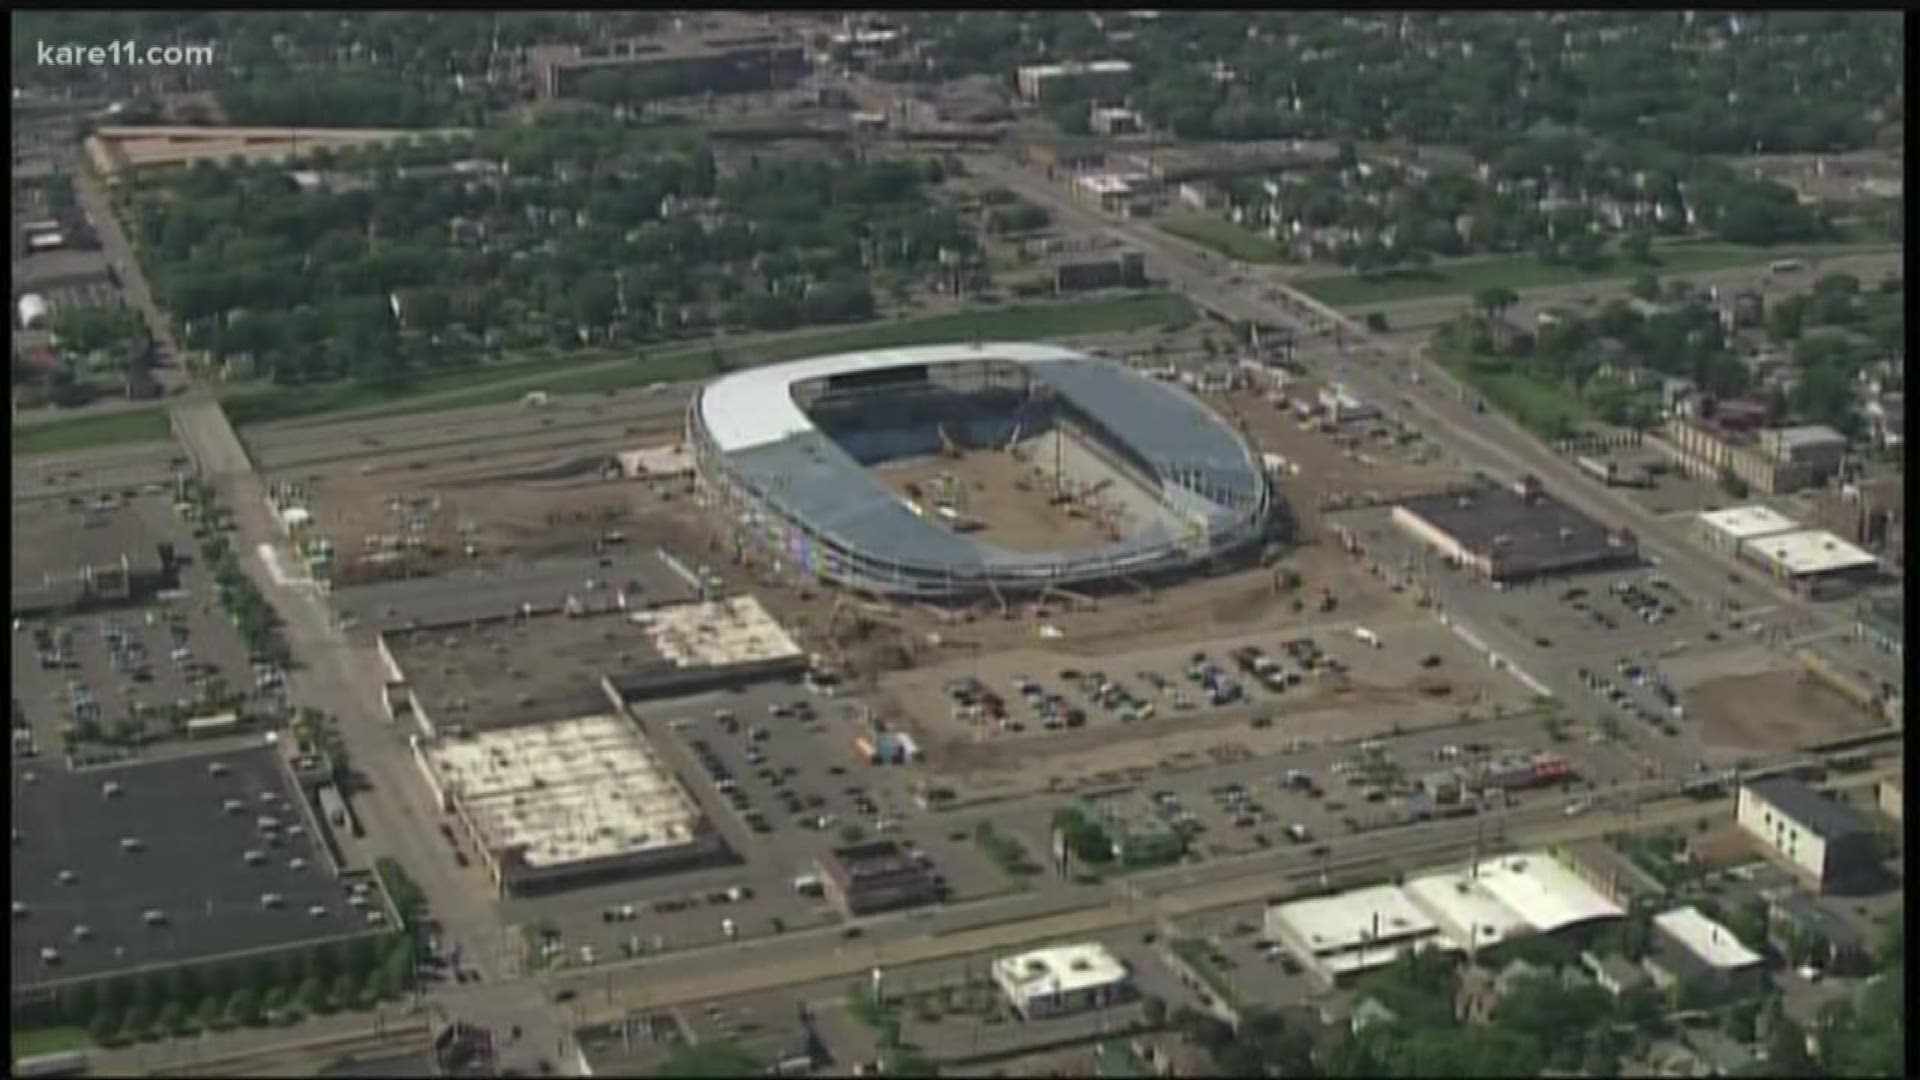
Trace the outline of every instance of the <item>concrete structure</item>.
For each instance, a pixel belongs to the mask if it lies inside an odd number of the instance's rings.
[[[1012,1008],[1025,1020],[1037,1020],[1121,1003],[1131,995],[1132,985],[1129,969],[1100,943],[1083,943],[1034,950],[1023,954],[997,959],[991,965],[992,976]]]
[[[791,87],[806,73],[806,56],[801,46],[773,32],[635,39],[616,43],[605,52],[589,53],[577,46],[545,47],[529,51],[537,98],[545,100],[580,96],[584,84],[598,74],[643,81],[657,96],[682,96],[710,93],[764,92]]]
[[[1680,403],[1666,425],[1666,443],[1670,454],[1689,474],[1712,479],[1728,472],[1765,494],[1784,494],[1819,485],[1837,473],[1846,448],[1845,438],[1831,429],[1818,425],[1769,430],[1763,427],[1767,409],[1757,403],[1689,399]]]
[[[927,868],[895,841],[877,840],[835,849],[816,863],[827,898],[844,914],[854,916],[932,903],[939,899],[940,890]]]
[[[1123,97],[1133,78],[1133,66],[1125,60],[1109,59],[1023,66],[1016,71],[1016,85],[1020,97],[1037,104],[1046,105],[1069,99],[1086,98],[1101,101],[1116,100]]]
[[[1590,838],[1557,847],[1551,852],[1561,865],[1615,904],[1629,911],[1662,905],[1668,894],[1667,887],[1602,838]]]
[[[1378,418],[1381,414],[1378,406],[1355,395],[1344,384],[1336,383],[1321,390],[1318,398],[1321,408],[1332,422],[1337,423]]]
[[[1136,252],[1127,252],[1114,259],[1064,263],[1055,268],[1054,291],[1059,294],[1120,287],[1137,288],[1145,284],[1144,257]]]
[[[1581,955],[1581,962],[1596,984],[1613,996],[1618,997],[1645,984],[1648,977],[1644,968],[1616,953],[1598,954],[1590,950],[1584,950]]]
[[[1109,137],[1138,134],[1144,130],[1144,124],[1139,112],[1124,108],[1095,106],[1090,110],[1089,128],[1094,134]]]
[[[1747,543],[1744,549],[1746,559],[1765,570],[1774,578],[1805,594],[1816,597],[1832,597],[1875,581],[1879,574],[1879,561],[1872,554],[1828,532],[1821,530],[1803,530],[1769,536]]]
[[[163,587],[172,571],[172,547],[153,534],[140,508],[108,500],[56,508],[16,506],[13,523],[11,611],[18,616],[112,607],[138,602]]]
[[[21,296],[18,301],[17,308],[19,328],[25,330],[36,329],[44,326],[49,314],[49,306],[46,300],[40,295],[30,293]]]
[[[414,756],[444,809],[455,814],[480,853],[500,895],[517,895],[686,864],[718,853],[721,842],[692,799],[631,721],[621,716],[601,715],[500,729],[431,743],[415,740]]]
[[[616,456],[623,476],[630,479],[659,480],[691,479],[694,471],[694,460],[691,450],[683,443],[676,443],[668,446],[654,447],[619,452]]]
[[[884,350],[822,357],[735,373],[701,388],[688,413],[689,442],[695,447],[702,497],[739,556],[758,555],[779,571],[886,595],[928,598],[975,598],[990,592],[1021,594],[1106,580],[1189,572],[1216,559],[1243,554],[1270,535],[1278,518],[1272,490],[1255,455],[1234,429],[1195,398],[1117,364],[1045,344],[976,344]],[[1129,527],[1105,543],[1072,550],[1013,551],[947,528],[885,487],[865,466],[892,458],[940,453],[955,440],[1000,449],[1023,437],[1054,439],[1055,480],[1117,489],[1138,500],[1125,504]]]
[[[1798,522],[1766,506],[1755,504],[1744,506],[1704,512],[1699,515],[1699,529],[1702,539],[1709,546],[1730,556],[1740,557],[1752,541],[1797,531],[1802,528]]]
[[[1450,560],[1494,581],[1505,581],[1630,564],[1638,561],[1637,540],[1629,530],[1604,526],[1569,507],[1545,496],[1529,478],[1509,489],[1496,488],[1440,493],[1407,500],[1393,508],[1393,524]]]
[[[1773,778],[1742,785],[1737,800],[1737,820],[1741,827],[1760,841],[1766,850],[1820,891],[1842,890],[1870,871],[1876,858],[1870,826],[1854,811],[1829,800],[1797,779]]]
[[[454,130],[408,130],[190,126],[111,126],[95,128],[84,143],[94,170],[112,183],[125,173],[145,169],[184,166],[203,160],[223,162],[238,156],[251,162],[295,160],[323,149],[334,151],[431,139],[461,133]]]
[[[1669,991],[1686,982],[1703,982],[1719,993],[1757,988],[1766,976],[1762,957],[1740,941],[1734,933],[1689,905],[1658,914],[1652,921],[1653,940],[1646,962],[1647,971],[1659,988]]]

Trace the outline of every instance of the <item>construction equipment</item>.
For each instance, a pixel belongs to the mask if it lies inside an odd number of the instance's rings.
[[[942,424],[937,427],[937,431],[942,453],[946,457],[957,460],[963,457],[963,452],[950,436],[943,423]]]

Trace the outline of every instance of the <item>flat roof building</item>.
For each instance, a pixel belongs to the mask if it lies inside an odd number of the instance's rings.
[[[1509,488],[1484,488],[1474,491],[1445,492],[1406,500],[1393,508],[1393,523],[1446,558],[1498,582],[1633,563],[1638,560],[1637,539],[1625,528],[1610,528],[1543,494],[1530,477]]]
[[[1014,1010],[1026,1021],[1098,1008],[1125,1000],[1131,993],[1131,974],[1126,966],[1100,943],[1083,943],[1035,950],[993,961],[991,974]]]
[[[1670,989],[1684,982],[1701,981],[1722,990],[1743,984],[1756,985],[1764,975],[1763,958],[1743,943],[1728,929],[1689,905],[1656,915],[1653,920],[1653,945],[1647,960],[1647,968],[1655,983],[1663,989]]]
[[[939,900],[941,889],[928,868],[898,843],[891,840],[878,840],[836,848],[816,863],[828,899],[845,914],[851,916],[927,904]]]
[[[1878,576],[1879,562],[1872,554],[1825,530],[1803,530],[1767,536],[1749,543],[1743,548],[1747,559],[1766,570],[1775,578],[1798,590],[1830,597],[1846,587],[1870,583]]]
[[[1796,531],[1802,528],[1798,522],[1766,506],[1756,504],[1700,513],[1699,518],[1700,534],[1709,545],[1729,555],[1738,556],[1744,553],[1746,545],[1755,540]]]
[[[326,845],[280,747],[263,739],[250,745],[100,768],[69,770],[30,759],[13,765],[10,885],[13,904],[11,973],[15,1004],[131,972],[306,949],[322,942],[393,931],[395,916],[383,900],[350,905]]]
[[[1108,59],[1022,66],[1016,70],[1016,85],[1021,98],[1044,105],[1072,98],[1091,98],[1104,101],[1123,97],[1132,80],[1133,68],[1127,60]]]
[[[1266,910],[1266,936],[1285,945],[1329,984],[1392,962],[1404,951],[1434,948],[1456,951],[1457,945],[1428,914],[1419,908],[1402,890],[1388,884],[1274,906]]]
[[[444,808],[455,813],[480,853],[501,895],[516,895],[691,863],[718,853],[721,842],[676,776],[661,762],[636,725],[622,716],[596,715],[488,731],[430,744],[416,740],[414,756]]]
[[[11,605],[14,615],[51,614],[71,610],[118,606],[138,601],[161,588],[168,572],[171,548],[148,521],[148,513],[167,513],[165,500],[141,499],[139,505],[106,498],[77,505],[14,507]]]
[[[1740,826],[1759,841],[1769,853],[1820,891],[1843,891],[1870,874],[1876,859],[1871,828],[1858,813],[1827,798],[1798,780],[1780,777],[1743,784],[1737,799],[1737,820]]]
[[[652,97],[671,97],[710,93],[769,92],[793,86],[806,73],[807,61],[803,46],[774,32],[758,32],[742,27],[745,32],[702,35],[689,34],[619,41],[600,52],[589,53],[578,46],[547,46],[529,50],[536,97],[545,100],[582,96],[595,90],[594,81],[614,80],[608,89],[624,85],[647,91]]]

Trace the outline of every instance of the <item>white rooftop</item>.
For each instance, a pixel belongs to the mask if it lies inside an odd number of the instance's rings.
[[[1777,429],[1777,436],[1782,446],[1789,449],[1803,449],[1818,446],[1846,445],[1845,437],[1832,428],[1824,425],[1804,425]]]
[[[1673,937],[1704,963],[1719,970],[1735,970],[1761,963],[1762,957],[1745,946],[1731,931],[1704,915],[1694,906],[1686,906],[1658,914],[1653,920],[1656,927]]]
[[[1751,505],[1701,513],[1700,520],[1706,527],[1736,540],[1746,540],[1800,529],[1798,522],[1764,505]]]
[[[1091,942],[1045,948],[995,960],[993,966],[996,979],[1012,993],[1025,997],[1056,994],[1063,995],[1124,982],[1129,974],[1125,966],[1102,944]]]
[[[1493,945],[1513,937],[1525,936],[1534,932],[1534,927],[1525,917],[1489,892],[1468,870],[1461,869],[1428,875],[1408,881],[1403,889],[1417,905],[1433,915],[1445,933],[1463,948]]]
[[[1477,884],[1488,894],[1523,918],[1534,930],[1545,933],[1597,919],[1623,917],[1624,910],[1542,850],[1502,856],[1479,863]]]
[[[645,629],[653,650],[679,667],[724,666],[794,658],[804,651],[754,596],[740,596],[722,600],[677,604],[630,614],[629,620]]]
[[[1439,929],[1434,920],[1418,908],[1401,889],[1390,885],[1380,885],[1329,896],[1298,901],[1278,906],[1269,913],[1269,920],[1284,926],[1291,936],[1308,946],[1317,957],[1357,949],[1370,944],[1417,939],[1437,934]]]
[[[836,354],[746,370],[725,376],[704,387],[699,398],[700,417],[719,451],[729,453],[775,443],[812,430],[813,425],[793,399],[791,389],[795,382],[921,364],[933,366],[992,360],[1023,364],[1079,358],[1081,354],[1062,347],[1027,343],[982,343],[937,345]]]
[[[604,715],[486,731],[471,737],[439,743],[428,750],[429,759],[448,795],[460,804],[492,852],[519,850],[527,867],[553,867],[695,843],[701,813],[670,770],[659,762],[635,725],[619,717]]]
[[[1878,561],[1873,555],[1825,530],[1804,530],[1796,532],[1768,536],[1753,543],[1751,550],[1793,576],[1815,575],[1876,566]]]

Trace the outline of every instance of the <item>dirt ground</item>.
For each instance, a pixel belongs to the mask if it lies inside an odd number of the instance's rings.
[[[1051,504],[1048,482],[1034,479],[1033,466],[1004,453],[976,449],[958,459],[926,458],[879,466],[874,472],[892,489],[928,508],[950,496],[960,514],[980,524],[969,535],[980,541],[1015,551],[1039,551],[1078,546],[1092,546],[1112,541],[1117,536],[1084,513],[1074,514],[1068,506]]]
[[[1873,729],[1880,725],[1841,694],[1811,676],[1792,670],[1779,670],[1759,674],[1725,678],[1701,684],[1684,695],[1688,712],[1700,721],[1703,741],[1715,747],[1747,749],[1760,752],[1789,752],[1809,743]]]
[[[1205,396],[1208,403],[1240,427],[1243,433],[1263,452],[1281,455],[1298,468],[1280,479],[1279,486],[1305,532],[1313,536],[1319,529],[1319,510],[1331,500],[1382,501],[1430,491],[1465,480],[1461,471],[1436,462],[1422,463],[1419,458],[1433,451],[1423,442],[1396,443],[1398,427],[1391,419],[1348,423],[1338,433],[1304,430],[1290,412],[1264,399],[1260,391],[1242,390]],[[1318,387],[1297,381],[1286,392],[1293,397],[1317,395]]]

